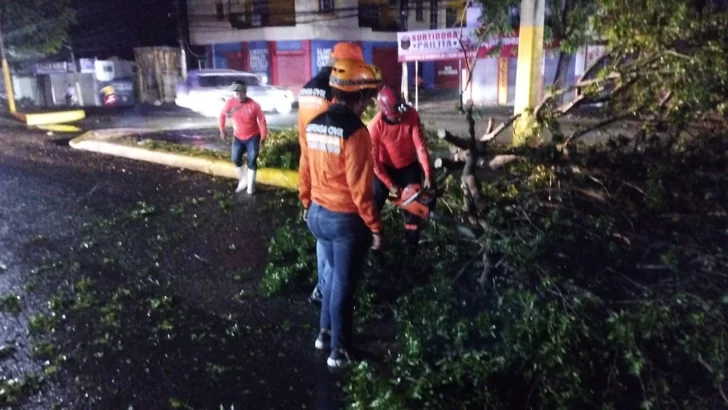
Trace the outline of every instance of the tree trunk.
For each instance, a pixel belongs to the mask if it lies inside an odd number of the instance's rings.
[[[469,148],[467,152],[462,177],[462,181],[466,189],[467,197],[465,209],[468,213],[476,214],[484,210],[486,205],[481,193],[478,181],[475,174],[478,161],[478,142],[475,135],[475,123],[473,102],[469,101],[466,106],[466,121],[468,125],[468,136]],[[492,120],[489,123],[489,131],[492,127]]]

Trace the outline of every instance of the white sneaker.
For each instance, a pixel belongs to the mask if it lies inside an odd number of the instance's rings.
[[[330,347],[330,340],[331,338],[330,331],[326,330],[321,330],[318,336],[315,341],[315,348],[319,350],[323,350]]]
[[[341,368],[346,367],[353,362],[349,354],[346,350],[342,350],[335,349],[331,353],[327,360],[327,365],[331,368]]]

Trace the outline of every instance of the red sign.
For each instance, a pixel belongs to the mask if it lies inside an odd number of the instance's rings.
[[[471,58],[475,57],[484,58],[488,56],[500,47],[500,53],[492,57],[516,57],[518,53],[519,36],[517,32],[512,35],[491,38],[481,42],[472,28],[452,28],[435,30],[403,32],[397,33],[398,39],[398,62],[423,61],[432,61],[458,59],[466,57]],[[556,44],[547,44],[544,48],[552,48]]]

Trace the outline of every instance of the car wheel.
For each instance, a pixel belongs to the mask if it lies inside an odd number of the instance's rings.
[[[291,112],[292,110],[292,103],[289,101],[282,101],[284,102],[276,103],[275,107],[275,111],[281,114],[287,114]]]

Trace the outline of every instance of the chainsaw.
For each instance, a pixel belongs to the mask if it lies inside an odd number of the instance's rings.
[[[437,196],[437,192],[425,190],[418,184],[410,184],[405,187],[398,196],[390,194],[389,199],[394,205],[418,217],[423,221],[428,220],[432,211],[434,211]]]
[[[390,194],[389,199],[394,205],[418,217],[423,221],[431,219],[445,226],[455,230],[461,237],[470,240],[475,240],[477,237],[472,230],[453,219],[435,212],[436,199],[443,194],[444,189],[428,190],[423,189],[420,184],[408,184],[401,192],[399,196]]]

